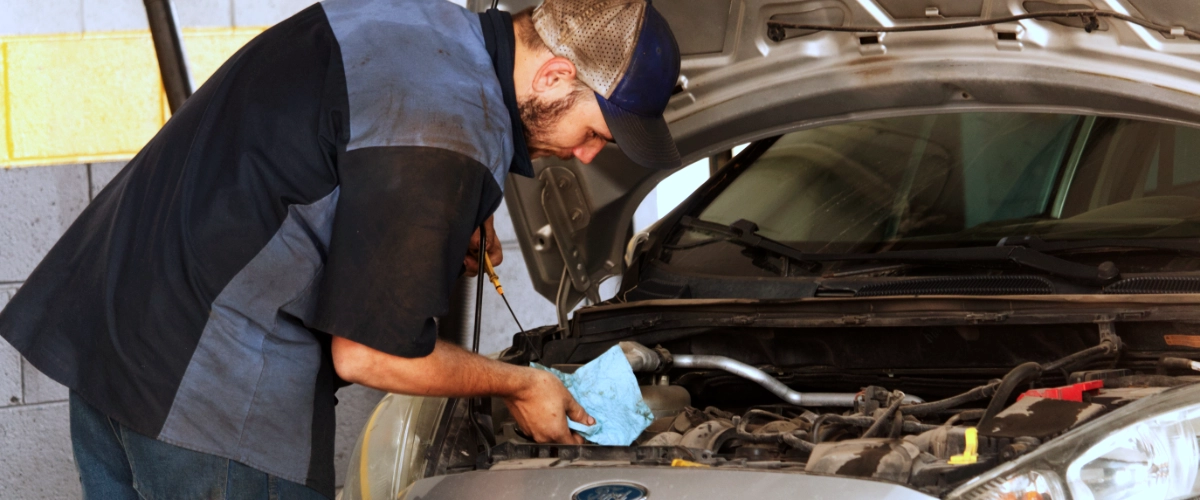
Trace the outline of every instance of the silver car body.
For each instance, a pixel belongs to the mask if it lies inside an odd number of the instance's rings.
[[[801,475],[764,471],[731,471],[678,468],[663,469],[589,466],[585,467],[470,472],[454,476],[443,476],[421,480],[408,489],[402,499],[446,500],[484,497],[499,500],[552,499],[569,499],[579,490],[605,484],[633,484],[645,489],[648,498],[687,500],[691,499],[736,498],[769,500],[801,497],[814,500],[847,498],[852,490],[855,497],[883,500],[918,500],[934,498],[898,485],[879,482],[812,475]]]

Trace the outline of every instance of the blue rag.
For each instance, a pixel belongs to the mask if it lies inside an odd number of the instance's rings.
[[[557,376],[572,395],[596,422],[591,427],[568,420],[568,426],[593,443],[610,446],[628,446],[653,422],[652,410],[642,400],[640,389],[628,361],[619,346],[614,346],[602,355],[569,374],[532,362],[533,367],[548,371]]]

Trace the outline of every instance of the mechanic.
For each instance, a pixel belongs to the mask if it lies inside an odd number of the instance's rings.
[[[86,498],[297,498],[333,496],[334,392],[345,381],[405,395],[503,398],[522,428],[539,442],[581,443],[565,420],[594,423],[552,374],[494,361],[437,340],[435,318],[447,314],[451,289],[459,273],[478,271],[474,231],[486,221],[491,259],[503,258],[490,225],[508,172],[532,177],[530,158],[550,155],[590,162],[609,140],[646,168],[676,168],[681,161],[662,115],[679,75],[679,50],[665,20],[644,0],[554,0],[514,16],[493,9],[478,15],[443,0],[330,0],[310,7],[262,33],[231,57],[87,207],[0,314],[0,334],[41,371],[69,388],[73,449]]]

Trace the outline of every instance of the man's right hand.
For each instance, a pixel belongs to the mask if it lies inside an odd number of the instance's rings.
[[[547,443],[584,444],[584,438],[567,428],[567,419],[589,426],[595,424],[595,420],[589,416],[562,384],[558,378],[548,372],[527,367],[529,380],[524,388],[510,397],[504,398],[504,402],[522,430],[539,443]]]
[[[486,249],[493,267],[498,267],[503,261],[503,250],[494,229],[494,216],[490,216],[485,222],[484,227],[486,231],[487,242]],[[478,254],[480,233],[477,227],[470,240],[468,248],[468,252],[464,259],[465,276],[469,277],[473,277],[477,275],[480,267]]]
[[[553,374],[542,370],[500,362],[474,354],[454,345],[438,340],[432,353],[422,358],[406,358],[390,355],[345,338],[333,336],[331,348],[334,368],[343,380],[389,392],[419,396],[458,397],[498,396],[502,398],[522,429],[537,441],[571,444],[583,444],[582,437],[570,431],[567,425],[567,418],[586,425],[594,425],[594,421]]]

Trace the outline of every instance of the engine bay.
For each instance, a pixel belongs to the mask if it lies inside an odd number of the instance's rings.
[[[448,436],[462,435],[489,443],[479,453],[461,452],[472,443],[443,447],[441,460],[429,461],[431,475],[478,469],[611,466],[739,468],[853,477],[898,483],[937,496],[997,465],[1027,454],[1076,427],[1127,404],[1177,386],[1200,381],[1200,363],[1191,361],[1195,348],[1178,338],[1199,339],[1200,325],[1181,322],[1096,322],[1088,324],[1026,325],[970,325],[890,328],[714,329],[669,332],[651,331],[621,339],[562,339],[541,330],[519,334],[503,359],[517,364],[535,361],[569,372],[619,341],[633,368],[655,421],[628,447],[538,444],[524,436],[499,400],[477,402],[475,424],[464,418],[450,422]],[[455,415],[473,414],[468,401],[459,401]]]

